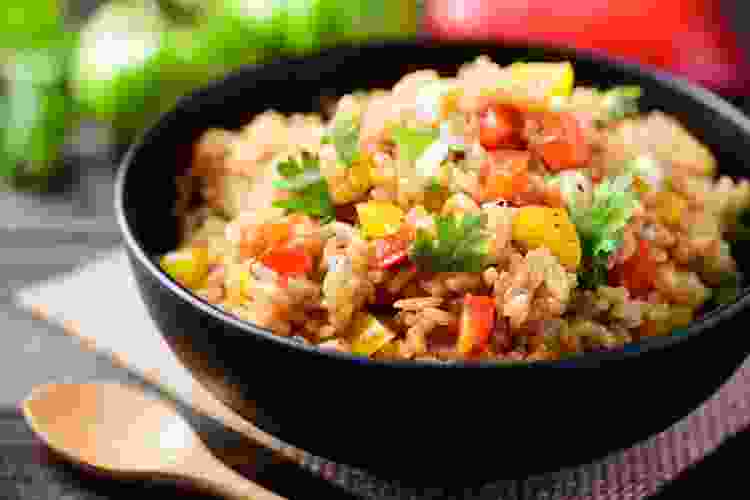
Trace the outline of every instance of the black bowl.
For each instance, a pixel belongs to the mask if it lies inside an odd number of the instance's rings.
[[[625,350],[588,354],[568,360],[509,366],[496,363],[375,362],[306,347],[239,320],[202,301],[170,279],[156,264],[157,258],[177,245],[176,222],[172,210],[175,199],[175,176],[189,165],[191,143],[208,127],[237,128],[255,114],[271,108],[287,113],[318,111],[320,95],[338,95],[358,89],[390,86],[405,73],[419,68],[435,68],[452,75],[459,65],[483,53],[503,64],[521,59],[574,61],[578,82],[594,85],[637,84],[644,88],[644,109],[659,108],[676,116],[717,154],[723,174],[745,175],[743,162],[750,154],[750,123],[738,110],[714,95],[664,74],[570,50],[471,43],[438,44],[427,40],[333,49],[318,55],[245,68],[185,98],[130,150],[120,170],[116,188],[116,208],[131,264],[143,300],[167,342],[192,373],[230,407],[283,440],[322,457],[367,469],[380,477],[439,484],[518,477],[585,463],[632,445],[669,427],[707,399],[738,367],[750,349],[750,336],[743,333],[740,313],[749,300],[745,292],[736,303],[717,309],[678,334],[628,346]]]

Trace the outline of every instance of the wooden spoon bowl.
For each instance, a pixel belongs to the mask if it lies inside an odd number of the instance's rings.
[[[51,448],[76,463],[89,466],[115,477],[126,478],[137,477],[178,482],[187,480],[200,489],[231,499],[279,500],[283,498],[270,492],[232,470],[213,456],[194,431],[172,406],[161,400],[153,398],[134,388],[114,383],[62,384],[52,383],[36,387],[22,403],[22,412],[31,429]]]

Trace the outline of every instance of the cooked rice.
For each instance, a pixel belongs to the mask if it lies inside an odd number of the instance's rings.
[[[491,81],[515,82],[512,71],[482,57],[461,67],[455,79],[442,79],[452,90],[438,98],[439,108],[425,110],[425,91],[442,80],[435,71],[423,70],[407,75],[391,89],[346,96],[331,104],[331,122],[315,114],[285,116],[270,109],[237,131],[210,129],[197,141],[190,171],[178,178],[175,212],[180,218],[180,244],[173,255],[194,251],[195,269],[177,279],[203,299],[248,322],[323,349],[359,353],[377,359],[454,360],[472,359],[549,360],[592,350],[613,349],[684,326],[700,314],[737,268],[729,242],[750,202],[750,181],[718,176],[715,157],[674,118],[660,111],[612,117],[612,97],[593,88],[578,87],[558,103],[560,113],[572,113],[591,152],[588,162],[559,173],[539,148],[562,141],[559,134],[545,132],[543,122],[525,117],[517,135],[530,152],[523,178],[511,178],[508,170],[499,170],[483,135],[493,101],[485,86]],[[558,224],[525,236],[518,214],[529,205],[556,209],[567,217],[592,201],[600,184],[609,178],[622,178],[634,160],[648,166],[632,175],[636,203],[603,253],[602,274],[592,287],[587,274],[593,264],[592,248],[585,248],[579,220],[575,225],[578,254],[550,239]],[[481,270],[413,262],[414,241],[426,234],[437,237],[437,214],[460,221],[480,214],[484,253]],[[294,200],[297,192],[281,190],[272,183],[281,177],[279,163],[304,151],[317,159],[320,174],[336,212],[335,222],[321,221],[317,214],[272,207],[273,201]],[[430,145],[441,149],[445,133],[458,143],[445,150],[428,188],[404,152],[391,129],[396,125],[424,131],[438,124],[441,136]],[[378,236],[368,235],[356,204],[374,201],[404,213],[397,228],[382,227]],[[357,136],[340,141],[323,140],[342,116],[358,124]],[[407,255],[388,255],[389,238],[408,243]],[[487,189],[490,176],[497,174],[497,192],[523,187],[505,197]],[[578,174],[573,194],[564,190],[563,177]],[[302,256],[273,256],[278,249],[302,251]],[[457,249],[438,248],[452,258],[461,254],[460,240]],[[355,147],[350,163],[341,158],[347,145]],[[522,89],[533,102],[537,87]],[[475,302],[493,310],[489,318]],[[286,270],[284,266],[302,266],[303,272]],[[376,322],[359,322],[363,316]]]

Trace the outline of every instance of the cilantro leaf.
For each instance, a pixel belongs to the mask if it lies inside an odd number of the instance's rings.
[[[318,218],[325,224],[335,219],[335,211],[326,180],[320,175],[318,159],[311,155],[302,153],[300,161],[292,157],[277,164],[277,170],[282,179],[275,180],[273,184],[277,189],[293,192],[291,198],[273,201],[272,206],[285,209],[288,213],[292,212],[301,213]]]
[[[610,255],[622,244],[624,228],[631,216],[637,204],[636,194],[632,190],[632,176],[625,175],[606,179],[596,186],[593,192],[592,201],[590,207],[582,207],[577,204],[569,205],[570,216],[577,229],[581,240],[584,269],[588,274],[582,277],[581,283],[584,288],[595,288],[595,284],[603,284],[606,280],[606,263]]]
[[[601,95],[605,113],[606,114],[595,121],[598,126],[603,127],[612,122],[621,120],[639,112],[639,99],[642,95],[642,89],[638,86],[630,85],[613,87],[605,91],[599,91],[599,95]]]
[[[578,281],[582,289],[596,290],[600,286],[607,285],[608,281],[608,268],[607,266],[609,254],[594,255],[588,260],[583,262],[583,266],[578,275]],[[584,249],[586,245],[582,241]]]
[[[430,178],[426,187],[426,190],[429,192],[440,193],[443,189],[443,187],[439,180],[435,177],[431,177],[433,178]]]
[[[358,121],[349,116],[343,116],[334,119],[329,130],[322,139],[322,144],[332,144],[337,152],[338,159],[350,168],[360,157],[359,145],[360,125]]]
[[[410,257],[419,269],[434,272],[481,272],[484,266],[485,258],[488,252],[488,242],[483,231],[485,223],[481,216],[467,214],[461,217],[457,217],[453,214],[445,216],[435,216],[436,236],[426,230],[418,229],[415,241],[410,250]]]
[[[293,177],[303,173],[304,169],[303,162],[298,162],[291,157],[286,160],[279,162],[277,165],[277,169],[280,175],[286,178]]]
[[[273,182],[274,187],[278,189],[295,192],[317,182],[322,178],[319,171],[318,159],[308,153],[303,153],[299,162],[291,157],[284,161],[280,161],[276,167],[278,172],[283,178]]]
[[[629,116],[638,113],[639,109],[638,105],[638,101],[642,94],[642,89],[638,86],[618,86],[610,89],[604,93],[604,101],[608,111],[608,119],[614,121],[623,119]]]
[[[432,128],[412,128],[400,126],[392,129],[392,137],[398,149],[399,156],[405,159],[409,162],[414,162],[421,156],[428,146],[439,138],[439,131]]]

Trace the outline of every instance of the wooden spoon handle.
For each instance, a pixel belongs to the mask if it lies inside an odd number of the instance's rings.
[[[190,464],[181,469],[180,473],[193,479],[198,487],[229,500],[287,500],[286,498],[275,494],[236,472],[208,453],[204,456],[194,457]]]

